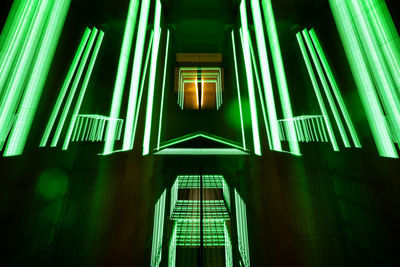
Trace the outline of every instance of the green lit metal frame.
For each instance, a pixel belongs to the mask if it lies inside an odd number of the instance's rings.
[[[104,36],[104,32],[100,31],[92,56],[92,57],[89,63],[85,78],[84,79],[78,99],[75,107],[73,113],[69,128],[65,138],[62,150],[67,150],[69,145],[73,130],[75,126],[77,116],[78,116],[87,88],[94,68],[97,58],[99,52],[101,47]]]
[[[271,78],[270,69],[266,47],[265,40],[263,25],[259,0],[251,0],[251,5],[254,23],[258,52],[260,66],[262,70],[262,78],[264,91],[265,101],[268,111],[269,127],[267,123],[266,125],[268,140],[270,148],[277,151],[281,151],[282,149],[281,143],[279,137],[278,130],[278,126],[275,102],[274,97]],[[263,112],[265,118],[265,111],[264,102],[262,101],[260,84],[258,76],[258,71],[256,65],[253,47],[254,46],[250,45],[251,50],[253,65],[255,69],[256,76],[258,89],[260,93],[260,100],[262,104]],[[250,35],[248,40],[251,40]]]
[[[243,34],[243,41],[242,45],[247,79],[249,98],[252,129],[253,139],[254,153],[259,156],[261,156],[261,149],[259,132],[257,111],[255,95],[254,86],[253,75],[250,52],[249,47],[249,38],[247,16],[246,5],[246,1],[242,0],[240,7],[240,15]]]
[[[9,156],[22,155],[25,146],[27,138],[31,128],[33,120],[42,92],[52,61],[70,5],[70,0],[65,0],[54,3],[50,11],[44,31],[37,54],[35,65],[33,66],[28,83],[27,82],[25,93],[21,102],[14,127],[11,133],[4,155]]]
[[[324,116],[318,115],[305,115],[296,117],[292,119],[288,119],[278,120],[281,127],[280,133],[282,142],[287,140],[287,136],[285,136],[283,129],[285,128],[284,124],[289,122],[289,120],[293,120],[295,127],[297,137],[300,142],[328,142],[326,131],[326,127],[325,123]]]
[[[67,99],[57,127],[51,144],[52,147],[56,147],[61,136],[61,133],[63,128],[72,104],[77,88],[79,84],[85,68],[88,59],[94,43],[98,32],[97,28],[94,28],[89,39],[88,44],[83,55],[73,83],[70,90],[69,95]]]
[[[71,65],[61,89],[60,93],[57,99],[53,110],[50,116],[49,121],[45,129],[45,131],[40,143],[40,147],[44,147],[46,146],[52,130],[60,109],[65,96],[71,82],[74,74],[79,63],[81,57],[83,53],[91,32],[90,28],[86,28],[74,58]]]
[[[149,88],[148,93],[146,110],[145,127],[143,145],[143,150],[142,155],[148,155],[150,151],[150,145],[152,122],[152,117],[155,87],[156,73],[158,57],[159,47],[161,32],[160,24],[161,18],[161,10],[162,8],[160,0],[156,0],[155,14],[154,19],[154,36],[152,52],[151,60],[150,73]]]
[[[226,262],[226,266],[232,266],[232,245],[229,234],[229,230],[227,223],[230,219],[225,197],[225,193],[226,181],[222,175],[202,175],[202,180],[203,186],[200,186],[200,175],[178,175],[171,189],[171,197],[170,218],[174,221],[172,233],[169,246],[169,253],[168,260],[169,266],[175,266],[176,256],[176,246],[189,247],[200,247],[202,238],[203,247],[225,247]],[[206,189],[220,189],[224,190],[224,200],[203,200],[203,203],[199,200],[178,200],[178,190],[195,190],[200,188]],[[203,217],[201,222],[200,213],[202,206]]]
[[[342,96],[337,83],[324,52],[314,29],[310,29],[309,33],[312,41],[315,47],[329,81],[332,88],[338,104],[342,113],[348,128],[355,147],[361,148],[361,144],[353,123],[350,117],[349,113]]]
[[[142,3],[139,21],[138,32],[136,40],[135,52],[134,54],[132,74],[131,81],[131,86],[129,96],[128,105],[125,128],[123,146],[123,150],[129,150],[133,149],[134,138],[133,134],[136,114],[138,99],[140,76],[142,71],[142,63],[144,51],[144,47],[150,6],[150,0],[146,0],[141,2]]]
[[[103,141],[105,136],[104,133],[107,126],[115,119],[116,129],[117,134],[115,136],[116,140],[119,140],[121,136],[123,121],[122,119],[118,119],[110,118],[105,116],[94,114],[77,114],[74,126],[73,131],[71,135],[70,141],[90,141],[94,142]]]
[[[372,133],[375,142],[378,150],[379,155],[385,157],[398,158],[398,154],[390,135],[389,127],[387,123],[374,86],[374,83],[368,69],[367,63],[363,55],[363,51],[355,28],[351,16],[351,14],[346,4],[343,0],[330,0],[331,9],[349,62],[354,77],[356,82],[357,88],[363,104]]]
[[[155,267],[160,265],[162,253],[163,234],[164,222],[165,208],[166,194],[166,190],[164,190],[164,191],[159,199],[156,204],[155,207],[154,223],[152,243],[151,264],[152,267]]]
[[[240,85],[239,80],[237,63],[236,50],[235,39],[234,35],[234,31],[232,30],[231,34],[233,51],[234,63],[235,72],[236,84],[238,96],[238,103],[240,116],[241,126],[242,137],[243,149],[246,150],[246,146],[245,135],[243,117],[242,106],[241,102]]]
[[[325,106],[324,102],[317,79],[314,73],[311,62],[306,50],[304,42],[300,33],[297,33],[296,37],[307,68],[314,90],[320,108],[325,121],[325,123],[328,129],[328,132],[332,146],[334,150],[335,151],[339,151],[339,148],[335,138],[331,123],[328,114],[327,110]]]
[[[6,131],[11,129],[8,122],[12,120],[24,91],[24,86],[29,78],[29,69],[32,64],[36,64],[38,55],[36,50],[40,45],[43,36],[42,35],[50,10],[51,12],[52,4],[48,1],[40,1],[37,5],[26,36],[20,51],[14,63],[15,65],[10,76],[0,103],[0,125],[2,126],[7,125],[7,127],[0,127],[0,150],[2,150],[8,135]]]
[[[168,58],[169,48],[169,43],[170,33],[168,29],[167,31],[167,36],[165,54],[164,66],[163,81],[162,88],[161,101],[160,112],[159,121],[158,134],[157,145],[157,149],[158,151],[160,147],[160,143],[161,133],[162,123],[164,107],[164,103],[165,87],[166,79]]]
[[[267,32],[271,49],[274,68],[276,73],[280,99],[283,111],[284,118],[292,118],[293,114],[290,99],[282,57],[279,41],[278,35],[275,23],[275,18],[272,6],[271,0],[262,0],[262,5]],[[290,136],[289,141],[290,152],[296,155],[300,155],[300,150],[298,142],[295,132],[294,125],[290,123],[286,131],[288,136]]]
[[[239,251],[241,255],[242,261],[242,262],[246,267],[250,266],[250,258],[248,238],[247,218],[246,209],[246,205],[238,193],[235,188],[235,203],[236,217],[237,227],[238,241]]]
[[[115,83],[113,96],[110,113],[110,118],[119,118],[120,110],[124,87],[125,85],[128,65],[136,23],[140,0],[131,0],[130,2],[124,33],[121,50],[118,66],[117,74]],[[107,129],[107,135],[103,155],[111,154],[114,150],[115,134],[115,125],[111,125]]]
[[[345,130],[338,111],[334,100],[332,95],[330,91],[328,83],[324,75],[322,67],[318,59],[317,53],[313,45],[308,31],[305,28],[302,32],[303,37],[310,53],[319,77],[330,107],[332,112],[341,136],[345,147],[350,147],[350,143]]]

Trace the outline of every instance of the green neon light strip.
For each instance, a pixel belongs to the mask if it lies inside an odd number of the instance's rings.
[[[326,108],[324,102],[318,83],[312,67],[311,62],[306,50],[305,45],[300,33],[297,33],[296,35],[298,43],[304,59],[314,90],[316,96],[318,101],[319,106],[323,115],[325,122],[327,126],[330,139],[331,143],[333,147],[334,151],[339,151],[339,148],[334,135],[330,120],[328,116],[328,113]]]
[[[176,205],[176,203],[178,199],[178,183],[179,178],[177,178],[174,183],[171,189],[170,210],[170,216],[172,216],[173,211]]]
[[[154,37],[153,30],[152,29],[150,36],[146,57],[143,74],[140,88],[139,93],[139,97],[138,102],[135,113],[135,120],[133,128],[132,145],[133,146],[134,144],[137,127],[138,120],[140,111],[140,109],[144,87],[145,84],[148,67],[148,62],[149,62],[152,45],[153,41],[153,35]]]
[[[41,41],[42,31],[45,25],[46,19],[52,5],[47,1],[41,1],[37,6],[25,40],[19,54],[9,80],[0,105],[0,125],[8,125],[8,122],[12,120],[14,115],[16,112],[21,97],[24,91],[24,86],[27,81],[29,72],[29,68],[36,60],[38,55],[36,52]],[[0,127],[0,151],[2,149],[8,134],[7,130],[11,129],[11,127]]]
[[[225,255],[226,267],[233,267],[233,261],[232,246],[229,234],[229,231],[227,226],[225,222],[224,224],[224,228],[225,244]]]
[[[249,94],[250,108],[252,128],[253,137],[254,153],[257,155],[261,156],[261,150],[259,132],[258,123],[256,102],[254,88],[253,73],[251,64],[251,60],[249,48],[249,37],[247,21],[246,1],[242,0],[240,7],[240,13],[241,21],[243,36],[243,41],[242,45],[244,57],[248,87]]]
[[[272,57],[275,71],[276,73],[280,99],[282,105],[284,118],[292,118],[293,116],[289,93],[281,52],[278,35],[275,23],[275,19],[273,11],[272,6],[271,0],[263,0],[262,5],[264,13],[264,18],[266,25],[269,40],[272,53]],[[298,142],[295,132],[293,123],[289,123],[286,129],[287,135],[290,136],[289,141],[290,152],[296,155],[300,155],[300,150]]]
[[[195,139],[200,137],[223,144],[229,146],[234,147],[232,148],[242,149],[242,147],[238,144],[230,140],[223,138],[219,136],[203,132],[198,132],[189,134],[164,142],[160,147],[160,149],[166,148],[187,141]]]
[[[313,28],[309,32],[312,41],[315,47],[322,64],[323,68],[324,68],[331,86],[344,118],[348,128],[354,144],[356,148],[361,148],[361,144],[360,142],[353,123],[341,94],[335,78],[326,57],[318,38]]]
[[[48,140],[52,129],[63,101],[66,93],[70,84],[77,67],[80,59],[83,53],[91,32],[90,28],[86,28],[80,43],[77,51],[71,65],[65,80],[63,84],[59,95],[57,99],[53,110],[43,136],[40,143],[40,147],[46,146]]]
[[[303,30],[302,33],[307,46],[310,53],[315,66],[323,88],[334,117],[337,125],[345,147],[350,147],[350,143],[349,141],[345,130],[335,103],[332,95],[330,91],[329,86],[325,77],[315,49],[313,45],[309,34],[307,30]],[[328,114],[323,114],[326,115]]]
[[[194,155],[192,156],[199,155],[249,155],[249,153],[240,149],[230,148],[207,148],[203,149],[189,148],[164,148],[154,154],[159,155]]]
[[[70,0],[54,2],[53,8],[49,16],[38,52],[38,56],[29,81],[26,87],[26,91],[19,109],[16,122],[4,154],[6,156],[22,155],[26,142],[33,120],[42,92],[52,61],[66,17],[70,4]]]
[[[142,72],[142,64],[144,49],[145,40],[148,21],[149,10],[150,6],[150,0],[145,0],[142,4],[139,21],[138,31],[136,41],[135,51],[134,55],[132,72],[131,85],[129,96],[128,105],[125,128],[123,146],[123,150],[129,150],[133,149],[133,126],[136,114],[135,113],[136,109],[139,85],[140,80],[140,76]]]
[[[162,89],[161,100],[160,112],[159,125],[158,135],[157,146],[158,151],[160,147],[160,145],[161,131],[163,115],[164,99],[165,90],[166,76],[168,59],[169,47],[169,41],[170,33],[168,29],[167,31],[166,49],[165,52],[164,70],[163,79]]]
[[[139,0],[131,0],[129,5],[129,9],[125,27],[121,50],[118,66],[117,74],[115,83],[113,96],[110,113],[110,118],[117,118],[119,117],[122,98],[125,84],[129,60],[133,39],[136,23],[139,6]],[[106,155],[112,153],[114,148],[115,136],[116,131],[115,129],[116,125],[110,124],[107,129],[106,135],[107,135],[103,154]]]
[[[243,116],[240,92],[240,86],[238,74],[237,60],[236,55],[236,48],[235,44],[234,31],[232,30],[231,34],[233,50],[234,63],[235,71],[236,84],[238,96],[238,101],[241,124],[242,136],[243,149],[246,150],[245,132],[244,129]]]
[[[97,58],[99,52],[103,41],[104,36],[104,32],[100,31],[92,56],[90,63],[89,61],[88,69],[85,76],[77,102],[74,110],[69,128],[63,145],[63,150],[67,150],[69,145],[70,140],[76,121],[76,119],[79,113],[85,94],[92,74]]]
[[[391,127],[393,133],[396,141],[400,143],[400,101],[399,96],[389,70],[385,62],[384,57],[378,44],[378,42],[372,29],[368,22],[365,12],[362,11],[362,5],[360,1],[353,0],[352,3],[348,5],[353,13],[351,14],[358,14],[357,18],[354,21],[360,35],[366,56],[370,66],[372,74],[374,78],[377,89],[380,96]]]
[[[367,0],[363,1],[364,7],[368,12],[369,20],[372,26],[378,40],[389,69],[399,93],[400,91],[400,40],[399,35],[392,19],[389,11],[384,0]]]
[[[28,30],[31,24],[38,1],[30,1],[21,0],[17,1],[14,1],[10,14],[6,21],[4,28],[0,36],[1,41],[0,48],[0,100],[2,97],[2,92],[7,82],[7,80],[13,67],[15,61],[23,46],[25,38],[28,36]]]
[[[161,14],[161,9],[162,9],[160,0],[157,0],[156,3],[155,13],[154,28],[154,38],[152,52],[150,72],[149,88],[148,95],[146,111],[145,130],[144,134],[143,149],[143,155],[148,155],[149,153],[150,147],[152,116],[155,86],[156,74],[158,54],[160,40],[161,30],[160,26]]]
[[[159,266],[160,262],[161,262],[162,250],[164,221],[165,209],[166,190],[164,190],[164,191],[160,198],[157,202],[155,206],[154,224],[153,233],[152,246],[151,261],[151,265],[152,267]]]
[[[246,267],[250,266],[250,257],[248,239],[247,217],[246,210],[246,205],[238,193],[235,188],[235,205],[236,215],[237,227],[239,251],[241,255],[242,259],[243,262]]]
[[[58,127],[56,129],[51,145],[52,147],[56,147],[58,142],[61,135],[62,130],[64,126],[65,121],[67,117],[78,86],[82,76],[84,70],[86,65],[86,63],[91,51],[98,32],[99,31],[95,28],[94,28],[89,39],[88,44],[82,57],[82,60],[78,69],[73,83],[71,87],[70,92],[65,105],[59,121]]]
[[[168,267],[175,267],[176,265],[176,247],[177,229],[177,222],[174,222],[173,227],[170,243],[169,247],[168,262]]]
[[[270,69],[266,47],[265,38],[259,0],[251,0],[251,5],[254,23],[255,30],[255,34],[257,43],[259,59],[260,66],[262,70],[262,78],[264,89],[265,102],[267,106],[268,110],[269,127],[266,124],[266,128],[270,127],[267,131],[270,148],[277,151],[282,151],[281,143],[279,138],[277,117],[271,78]],[[255,60],[253,59],[254,66],[256,66]],[[257,69],[255,70],[257,77],[258,75]],[[252,51],[252,55],[254,59],[254,52]],[[270,131],[273,134],[270,137]],[[261,90],[260,86],[258,90]]]
[[[265,106],[264,100],[261,89],[262,90],[257,67],[253,48],[250,35],[249,34],[249,38],[250,42],[249,41],[252,62],[253,68],[255,73],[256,81],[260,99],[260,101],[262,109],[263,117],[266,130],[269,147],[272,151],[274,149],[273,147],[269,126],[267,119],[266,109]],[[240,31],[241,39],[243,39],[242,34]],[[278,139],[279,137],[279,130],[278,132]],[[280,146],[280,142],[279,140],[279,144]],[[275,113],[275,108],[274,111]]]
[[[352,21],[350,13],[344,1],[342,0],[330,0],[330,4],[333,15],[340,34],[351,69],[356,82],[357,88],[359,92],[375,142],[376,143],[379,155],[385,157],[398,158],[398,154],[392,141],[388,130],[388,126],[386,121],[376,93],[374,88],[374,84],[368,70],[367,64],[364,59],[361,44],[359,43],[357,34]]]

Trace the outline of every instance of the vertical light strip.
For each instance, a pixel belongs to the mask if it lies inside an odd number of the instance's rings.
[[[159,150],[160,146],[161,133],[163,114],[164,101],[165,89],[166,78],[167,72],[168,64],[169,45],[170,32],[171,31],[167,30],[167,36],[165,54],[164,68],[163,79],[162,89],[161,100],[160,112],[159,123],[158,135],[157,146],[157,150]]]
[[[146,57],[143,74],[140,87],[139,94],[138,103],[136,107],[135,116],[135,120],[133,128],[132,141],[132,147],[134,144],[135,138],[140,110],[143,92],[148,68],[148,63],[149,61],[152,48],[153,38],[154,34],[152,29],[150,36]]]
[[[166,190],[165,189],[163,193],[157,202],[155,206],[154,224],[153,233],[152,245],[151,262],[151,266],[154,267],[158,267],[161,261],[162,251],[164,221],[165,211]]]
[[[110,117],[115,119],[119,118],[120,110],[124,87],[125,85],[128,66],[129,59],[132,46],[133,39],[139,5],[140,0],[131,0],[130,2],[128,14],[125,27],[121,50],[118,66],[117,74],[115,83],[113,96],[110,113]],[[113,121],[108,124],[105,141],[104,152],[105,155],[109,154],[113,152],[115,140],[116,126],[115,121]]]
[[[330,107],[331,109],[337,125],[345,147],[350,147],[350,144],[345,130],[338,111],[334,100],[329,88],[329,86],[325,77],[320,63],[318,59],[316,51],[313,45],[310,37],[308,32],[305,28],[302,32],[305,41],[308,48],[317,71],[317,73],[319,77]]]
[[[400,142],[400,102],[399,95],[396,89],[388,68],[386,65],[384,57],[378,44],[378,42],[372,29],[367,20],[366,14],[362,9],[362,5],[360,1],[356,0],[352,0],[350,5],[348,5],[353,15],[355,24],[362,39],[362,42],[366,55],[377,89],[382,101],[388,119],[397,142]]]
[[[78,86],[85,68],[87,60],[89,56],[92,49],[92,47],[96,38],[98,31],[96,28],[94,28],[89,39],[88,44],[84,53],[82,57],[82,60],[78,69],[73,83],[70,90],[69,95],[66,102],[57,127],[51,144],[52,147],[56,147],[58,142],[61,135],[62,130],[64,126],[65,121],[67,117]]]
[[[397,89],[400,94],[400,40],[399,35],[391,17],[390,13],[386,5],[385,1],[381,0],[367,0],[362,2],[368,12],[369,18],[375,33],[379,41],[379,45],[381,48],[397,88]]]
[[[272,6],[271,0],[263,0],[262,5],[264,13],[264,18],[266,25],[269,40],[272,53],[272,57],[277,78],[277,82],[279,91],[279,94],[283,110],[284,119],[293,118],[291,103],[288,89],[284,67],[281,52],[278,35],[275,23],[275,19],[273,11]],[[286,130],[289,142],[290,152],[296,155],[300,155],[300,150],[297,138],[295,133],[293,121],[287,123]]]
[[[252,69],[251,62],[249,47],[249,37],[247,21],[246,1],[242,0],[240,7],[240,13],[241,21],[243,36],[243,43],[242,43],[246,72],[248,88],[250,105],[251,118],[253,138],[254,152],[257,155],[261,156],[261,150],[259,133],[257,111],[256,102],[254,88],[253,73]]]
[[[75,106],[70,124],[63,146],[62,150],[67,150],[69,145],[72,132],[75,126],[77,116],[78,116],[88,85],[95,65],[97,58],[99,52],[103,41],[104,36],[104,32],[100,31],[92,56],[91,60],[89,63],[85,78],[84,79],[79,96],[78,97],[77,102]]]
[[[10,15],[7,19],[5,27],[1,33],[0,60],[0,100],[2,97],[2,92],[5,86],[16,59],[21,52],[25,39],[28,35],[29,26],[31,27],[38,1],[34,1],[18,0],[13,3]]]
[[[348,111],[338,86],[335,78],[326,57],[318,38],[314,30],[315,29],[311,29],[310,34],[311,38],[324,68],[333,91],[346,123],[353,141],[355,147],[360,148],[361,144],[360,142],[353,123],[351,119]]]
[[[149,86],[147,103],[146,112],[145,128],[143,146],[143,155],[148,155],[150,148],[151,130],[154,95],[156,78],[157,70],[157,63],[159,46],[161,31],[160,25],[161,17],[161,9],[162,9],[160,0],[156,0],[155,14],[154,21],[154,36],[152,52],[150,72]]]
[[[150,6],[150,0],[143,0],[142,3],[139,20],[138,30],[134,55],[131,82],[126,119],[123,144],[123,150],[129,150],[133,149],[133,126],[136,115],[135,113],[136,109],[138,93],[140,78],[142,71],[142,65],[146,33],[148,22],[148,18]]]
[[[63,101],[66,93],[70,84],[77,67],[80,59],[83,53],[91,32],[90,28],[86,28],[78,48],[64,82],[57,100],[50,117],[43,136],[40,143],[40,147],[46,146],[48,140],[52,129]]]
[[[253,47],[251,40],[251,36],[249,34],[249,40],[251,59],[253,67],[255,74],[257,86],[259,94],[262,111],[267,135],[268,143],[270,150],[274,150],[274,149],[271,138],[270,130],[267,117],[269,118],[266,112],[266,111],[263,94],[262,93],[262,89],[259,77],[258,70]],[[279,131],[279,126],[278,128],[278,134],[279,144],[280,146]],[[241,39],[242,37],[242,32],[241,34]]]
[[[399,157],[389,134],[387,122],[385,120],[384,115],[377,96],[372,79],[368,71],[367,65],[363,57],[363,53],[348,9],[344,1],[342,0],[330,0],[331,9],[349,62],[367,117],[380,156],[396,158]]]
[[[26,142],[41,95],[53,58],[70,5],[70,0],[61,0],[54,3],[46,25],[38,53],[38,57],[32,71],[30,79],[26,87],[26,91],[19,109],[16,122],[4,154],[6,156],[22,155]]]
[[[306,65],[314,90],[315,93],[318,101],[319,106],[323,115],[324,119],[328,129],[328,132],[332,146],[335,151],[339,151],[339,149],[331,124],[324,102],[317,80],[312,67],[311,61],[307,53],[304,42],[300,33],[297,33],[296,37]]]
[[[265,38],[262,20],[260,7],[259,0],[251,0],[251,5],[254,23],[259,59],[260,66],[262,71],[262,78],[264,91],[265,101],[268,111],[269,126],[270,130],[267,133],[271,132],[271,137],[272,145],[271,143],[273,150],[280,151],[282,150],[281,143],[279,138],[278,125],[275,102],[274,97],[271,78],[270,69],[266,47]]]
[[[45,0],[40,2],[37,6],[26,37],[14,66],[13,72],[9,79],[7,87],[1,100],[0,108],[0,151],[2,149],[8,134],[7,130],[11,129],[11,127],[1,127],[1,126],[9,124],[7,122],[12,120],[18,106],[21,97],[23,93],[24,86],[27,81],[27,74],[31,65],[35,60],[37,56],[36,50],[41,40],[41,33],[46,21],[46,16],[51,7],[51,3]]]
[[[237,59],[236,54],[236,48],[235,43],[234,32],[232,29],[231,35],[233,51],[234,65],[235,69],[236,87],[237,87],[238,99],[239,110],[241,123],[242,137],[243,149],[246,150],[246,146],[245,135],[244,126],[242,109],[240,91],[240,87],[238,75]]]
[[[249,267],[250,265],[250,257],[248,239],[247,217],[246,210],[246,205],[238,193],[235,188],[235,206],[237,226],[238,240],[239,250],[245,267]]]

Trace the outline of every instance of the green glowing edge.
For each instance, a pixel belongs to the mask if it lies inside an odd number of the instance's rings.
[[[349,113],[342,96],[339,89],[338,85],[331,69],[321,45],[317,36],[314,29],[311,29],[309,32],[313,43],[315,47],[326,73],[340,108],[348,128],[353,141],[355,147],[360,148],[362,147],[356,131],[353,123],[350,117]]]
[[[78,115],[85,95],[91,76],[97,59],[98,54],[100,50],[103,40],[104,36],[104,32],[100,31],[92,56],[91,60],[89,63],[86,75],[83,82],[79,96],[75,107],[67,134],[63,145],[63,150],[67,150],[69,145],[72,133],[73,130],[75,125],[76,119]]]
[[[243,116],[241,100],[240,87],[239,79],[238,74],[237,60],[236,53],[235,39],[234,35],[234,31],[232,30],[231,34],[233,50],[234,63],[235,71],[236,84],[238,96],[238,103],[240,116],[241,126],[242,137],[243,149],[246,150],[245,132],[244,127]]]
[[[45,147],[47,143],[52,129],[63,101],[70,83],[72,79],[84,50],[90,35],[92,31],[88,28],[86,28],[76,53],[69,70],[65,80],[63,84],[59,95],[56,101],[56,103],[50,116],[49,121],[45,129],[45,131],[40,143],[40,147]]]
[[[329,88],[329,86],[323,72],[322,67],[318,59],[317,53],[313,45],[309,34],[307,30],[305,28],[302,32],[305,41],[315,66],[323,88],[334,117],[337,125],[345,147],[350,147],[350,143],[349,141],[345,130],[335,103]]]
[[[144,49],[148,18],[150,6],[150,0],[143,1],[140,14],[138,30],[134,55],[132,72],[130,93],[129,94],[128,107],[127,111],[125,128],[123,146],[123,150],[129,150],[133,149],[134,138],[133,133],[136,129],[133,129],[134,122],[136,115],[136,109],[139,85],[141,72]]]
[[[242,0],[240,7],[240,15],[243,34],[243,39],[242,46],[246,72],[248,88],[249,95],[250,107],[251,118],[253,138],[254,152],[256,155],[260,156],[262,155],[261,150],[258,122],[256,102],[255,95],[254,87],[253,74],[251,62],[251,58],[249,48],[249,39],[246,5],[246,1]]]
[[[164,222],[165,209],[166,191],[165,189],[161,196],[157,202],[155,206],[154,221],[153,235],[152,242],[151,265],[152,266],[159,266],[161,260],[162,252],[162,246]]]
[[[250,266],[250,257],[248,239],[247,217],[246,210],[246,205],[242,199],[239,194],[235,188],[235,205],[236,217],[237,227],[238,241],[239,251],[241,255],[244,266]]]
[[[160,112],[158,133],[157,146],[157,150],[161,149],[160,148],[160,143],[161,133],[163,114],[164,100],[165,88],[166,78],[168,58],[169,48],[169,43],[170,33],[168,29],[167,31],[167,36],[165,54],[164,66],[163,81],[162,88],[161,101]]]
[[[367,65],[363,57],[361,46],[358,41],[358,39],[351,17],[350,13],[345,3],[340,0],[330,0],[331,9],[348,59],[357,87],[360,96],[363,104],[372,133],[379,155],[385,157],[398,158],[398,155],[389,134],[387,122],[385,120],[384,115],[377,96],[372,79],[369,73]]]
[[[133,37],[136,24],[137,15],[139,7],[139,0],[131,0],[129,5],[129,9],[127,17],[126,22],[122,44],[118,67],[113,96],[110,113],[109,117],[114,118],[118,118],[119,116],[120,110],[124,87],[125,85],[128,66],[129,59],[132,46]],[[115,124],[110,124],[107,128],[105,145],[103,155],[111,154],[113,152],[115,139]]]
[[[9,141],[5,150],[4,156],[13,156],[22,154],[26,144],[26,142],[41,95],[52,61],[70,5],[70,0],[54,3],[54,4],[48,19],[47,23],[38,53],[38,56],[29,81],[26,87],[25,93],[19,109],[15,125],[10,137]]]
[[[317,79],[314,73],[310,59],[307,53],[306,48],[304,42],[300,33],[297,33],[296,36],[299,46],[309,74],[319,106],[323,115],[325,122],[327,126],[330,139],[334,151],[339,151],[339,148],[335,138],[334,134],[328,114],[327,110],[325,106],[323,98],[318,84]]]
[[[278,151],[282,150],[280,139],[279,139],[277,118],[276,109],[273,91],[269,64],[265,41],[265,38],[262,20],[260,7],[259,0],[251,0],[251,5],[254,22],[256,40],[257,44],[259,59],[260,66],[262,70],[262,78],[264,91],[265,101],[268,110],[269,128],[267,124],[266,125],[268,138],[270,149]],[[258,72],[256,69],[256,65],[254,57],[254,52],[252,44],[250,43],[251,53],[252,55],[259,91],[261,90],[258,76]],[[265,118],[265,107],[260,94],[260,99],[263,106],[263,113]]]
[[[286,78],[283,62],[275,20],[274,12],[273,12],[271,0],[263,0],[262,5],[264,13],[264,18],[270,43],[272,54],[273,63],[277,78],[278,89],[283,111],[284,118],[292,118],[293,116],[289,93]],[[289,142],[290,152],[295,155],[301,155],[299,145],[296,136],[293,123],[289,123],[289,125],[286,129],[287,134],[290,138],[289,137]]]
[[[149,86],[147,102],[146,111],[145,127],[143,145],[143,150],[142,155],[148,155],[149,153],[150,147],[152,116],[153,107],[156,75],[157,63],[159,48],[160,39],[161,33],[160,23],[161,17],[161,10],[162,8],[160,0],[157,0],[156,2],[154,22],[154,36],[152,52],[151,61],[150,71]]]
[[[73,83],[70,90],[69,95],[66,102],[57,127],[51,144],[51,147],[56,147],[60,138],[61,134],[63,128],[69,112],[72,103],[78,86],[82,76],[84,70],[95,40],[98,32],[99,31],[95,28],[94,28],[89,39],[88,44],[82,57],[82,59]]]

